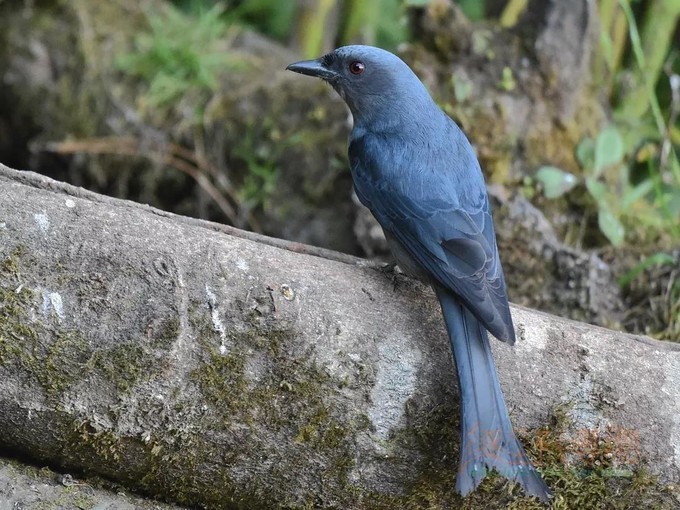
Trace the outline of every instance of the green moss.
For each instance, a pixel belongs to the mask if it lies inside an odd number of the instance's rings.
[[[13,254],[5,258],[0,264],[0,274],[15,276],[18,274],[18,267],[16,257],[19,256],[19,252],[15,251]]]
[[[25,248],[19,246],[0,261],[0,364],[20,364],[29,369],[35,368],[34,358],[30,356],[29,349],[34,348],[38,337],[35,330],[29,323],[29,315],[28,311],[34,302],[34,295],[32,291],[19,283],[20,265],[19,260],[26,252]]]
[[[274,430],[292,430],[297,441],[310,444],[317,449],[338,449],[349,434],[348,428],[357,425],[343,422],[338,411],[330,408],[322,397],[332,385],[330,376],[312,361],[309,354],[293,357],[284,353],[284,347],[294,341],[292,332],[284,330],[268,330],[261,325],[253,323],[258,317],[251,317],[251,329],[241,333],[231,332],[232,349],[226,355],[219,354],[214,347],[219,341],[207,321],[193,325],[202,333],[199,339],[203,345],[207,358],[191,376],[200,389],[207,401],[213,405],[226,426],[234,422],[250,424],[265,423]],[[259,378],[247,372],[246,361],[254,358],[253,351],[261,351],[267,354],[266,366],[258,367],[262,374]],[[273,399],[278,399],[281,405],[272,405]]]
[[[570,423],[564,408],[557,408],[547,426],[528,432],[522,438],[528,453],[553,491],[553,498],[550,508],[556,510],[593,510],[597,509],[632,510],[641,508],[668,509],[677,508],[671,489],[660,484],[637,465],[627,469],[621,464],[629,458],[616,458],[626,448],[609,437],[593,434],[590,441],[577,440],[577,446],[569,431]],[[366,492],[353,488],[353,494],[365,502],[364,509],[379,509],[402,508],[417,510],[500,508],[515,510],[541,510],[547,507],[535,499],[524,496],[521,488],[493,472],[466,498],[460,497],[455,491],[458,430],[454,410],[446,404],[424,419],[416,413],[412,416],[417,420],[391,438],[392,446],[418,447],[423,457],[417,467],[418,477],[400,497]]]
[[[38,382],[48,397],[57,398],[73,385],[94,374],[114,384],[119,391],[128,391],[144,377],[151,377],[158,368],[150,352],[137,342],[120,344],[108,349],[94,350],[87,339],[75,330],[58,330],[47,333],[43,324],[32,316],[31,309],[39,309],[40,305],[34,292],[25,284],[21,274],[22,266],[33,263],[27,257],[25,248],[19,247],[0,261],[0,364],[19,366],[21,370]],[[172,317],[165,321],[152,345],[159,343],[166,344],[173,341],[179,331],[179,319]]]
[[[101,426],[97,426],[86,420],[74,423],[73,437],[74,441],[72,447],[77,449],[90,448],[94,451],[97,457],[107,460],[120,460],[122,451],[121,439],[115,433],[110,430],[103,429]]]
[[[405,487],[404,494],[398,497],[379,494],[370,495],[371,504],[367,508],[386,508],[432,509],[449,508],[454,504],[453,508],[457,508],[465,501],[455,493],[456,472],[457,468],[459,427],[457,410],[451,400],[428,411],[418,402],[410,399],[406,405],[407,427],[394,432],[388,442],[387,447],[397,452],[401,449],[420,452],[420,461],[415,469],[419,476],[414,480],[409,478],[403,481]]]
[[[294,331],[270,317],[270,297],[265,295],[256,299],[258,305],[254,311],[242,308],[249,329],[228,331],[228,352],[219,354],[221,339],[213,329],[209,313],[193,306],[190,311],[190,323],[203,349],[204,360],[191,375],[191,379],[211,406],[215,417],[211,427],[218,433],[249,434],[246,444],[255,451],[245,451],[243,444],[235,445],[234,451],[224,451],[223,455],[235,462],[240,458],[263,455],[258,447],[262,430],[284,442],[282,448],[287,452],[271,464],[269,479],[286,479],[299,469],[308,466],[310,451],[318,453],[319,475],[325,482],[325,491],[345,499],[348,476],[355,464],[352,441],[357,433],[369,427],[370,421],[364,416],[358,416],[334,403],[332,392],[342,387],[341,381],[336,381],[314,362],[312,352],[308,350],[301,351]],[[234,498],[243,496],[249,503],[245,508],[262,508],[279,507],[286,494],[275,496],[273,487],[237,487],[230,481],[230,489],[222,487],[219,496],[223,502],[227,492]],[[232,499],[236,508],[242,508],[242,499]],[[310,495],[310,506],[317,495]],[[221,475],[229,481],[227,470]],[[243,431],[244,423],[251,431]]]
[[[87,342],[80,334],[72,331],[62,333],[56,331],[54,341],[48,346],[45,354],[36,357],[36,363],[33,368],[32,373],[45,390],[48,396],[58,396],[74,383],[82,378],[88,361],[92,355],[92,351]]]
[[[152,337],[152,345],[154,348],[169,349],[174,343],[179,336],[181,324],[179,318],[176,316],[172,316],[163,320],[160,327],[157,332],[155,330]]]
[[[138,344],[127,343],[117,345],[111,348],[98,351],[94,354],[89,365],[94,370],[114,384],[120,392],[129,392],[141,379],[151,377],[157,370],[153,359],[147,350]]]

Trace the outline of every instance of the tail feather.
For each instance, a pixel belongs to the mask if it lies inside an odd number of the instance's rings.
[[[498,379],[486,331],[476,318],[447,290],[436,288],[451,342],[457,370],[461,397],[461,452],[456,487],[459,493],[466,495],[477,487],[490,469],[494,469],[506,478],[520,484],[527,493],[547,502],[550,496],[550,490],[531,463],[513,431]]]

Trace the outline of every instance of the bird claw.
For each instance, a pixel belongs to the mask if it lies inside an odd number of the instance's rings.
[[[395,263],[388,263],[382,265],[379,269],[379,271],[389,276],[390,274],[393,285],[393,291],[397,291],[398,288],[402,281],[405,281],[408,277],[400,267]]]
[[[378,268],[380,272],[387,274],[390,273],[395,273],[399,269],[398,268],[397,264],[393,262],[394,263],[387,263],[383,264]]]

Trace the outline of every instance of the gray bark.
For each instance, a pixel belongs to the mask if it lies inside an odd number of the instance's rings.
[[[333,507],[344,508],[405,508],[426,481],[430,496],[444,508],[456,505],[452,482],[457,462],[457,397],[453,364],[438,307],[430,289],[409,280],[394,282],[365,261],[268,238],[102,196],[30,173],[0,167],[0,446],[58,466],[104,476],[136,489],[180,503],[217,508]],[[513,306],[518,342],[514,348],[493,341],[501,382],[516,430],[526,432],[546,424],[558,407],[569,417],[571,436],[578,442],[580,432],[612,427],[636,433],[638,460],[664,483],[680,482],[680,346],[581,324]]]

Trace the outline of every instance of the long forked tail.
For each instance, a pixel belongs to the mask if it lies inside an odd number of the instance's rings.
[[[435,288],[447,327],[456,364],[461,397],[461,452],[456,487],[459,493],[466,495],[476,488],[490,469],[494,469],[508,479],[519,483],[529,495],[537,496],[546,503],[550,497],[550,490],[531,463],[513,431],[499,383],[486,331],[476,318],[448,291],[441,288]]]

